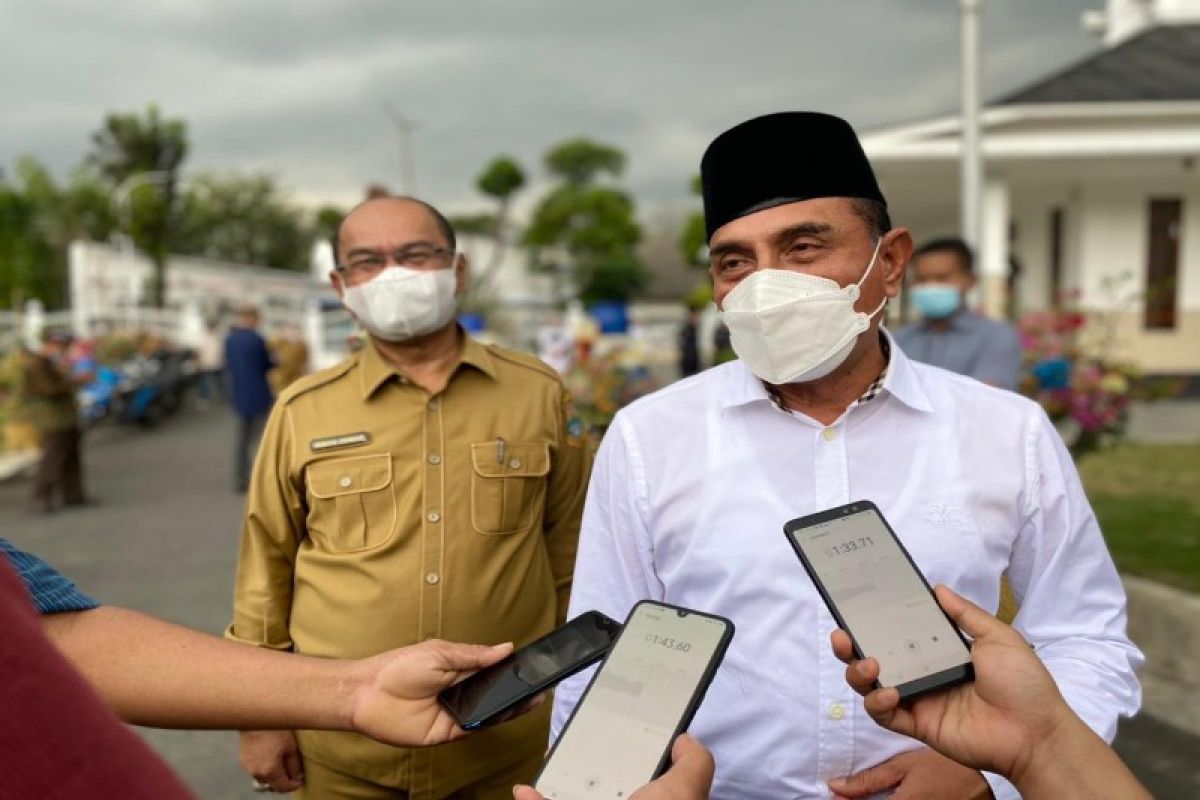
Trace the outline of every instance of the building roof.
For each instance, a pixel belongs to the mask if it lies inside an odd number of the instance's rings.
[[[989,105],[1010,105],[1040,103],[1103,102],[1162,100],[1200,100],[1200,23],[1157,27],[1135,36],[1112,48],[1101,51],[1057,73],[1002,98]]]

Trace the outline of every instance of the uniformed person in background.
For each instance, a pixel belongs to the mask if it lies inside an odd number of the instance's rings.
[[[295,381],[309,372],[309,349],[298,327],[292,324],[288,324],[281,327],[278,333],[268,344],[276,365],[268,374],[268,379],[272,392],[277,396]]]
[[[65,355],[72,338],[63,331],[48,331],[43,334],[40,352],[24,350],[20,354],[14,413],[15,420],[32,425],[37,431],[41,456],[34,479],[31,506],[35,512],[48,513],[54,509],[54,497],[60,490],[63,506],[87,505],[82,474],[81,435],[76,397],[78,388],[65,363]]]
[[[571,404],[557,373],[533,357],[473,341],[455,322],[456,298],[466,287],[467,269],[446,219],[426,203],[405,197],[367,200],[344,218],[334,244],[338,266],[331,278],[345,305],[369,333],[368,344],[340,364],[297,381],[279,397],[269,419],[252,477],[243,532],[230,637],[247,643],[327,657],[359,657],[434,638],[487,643],[513,641],[519,646],[547,633],[565,618],[589,464]],[[349,733],[245,732],[241,744],[241,762],[256,780],[312,798],[490,798],[510,796],[512,785],[533,779],[547,745],[549,703],[524,718],[461,742],[425,751],[393,749]]]

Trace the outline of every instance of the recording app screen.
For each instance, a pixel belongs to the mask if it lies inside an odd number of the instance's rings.
[[[896,686],[970,661],[969,653],[882,520],[872,511],[863,511],[790,533],[818,575],[864,654],[878,659],[881,668],[880,683],[885,686]]]
[[[517,696],[583,661],[599,658],[606,652],[619,630],[619,625],[599,615],[588,612],[494,666],[486,669],[460,684],[449,697],[462,719],[485,717],[502,709]]]
[[[671,743],[672,737],[725,632],[724,622],[695,614],[680,617],[675,610],[644,604],[627,623],[624,631],[577,710],[537,782],[537,789],[549,800],[591,800],[628,798],[636,789],[648,782]]]

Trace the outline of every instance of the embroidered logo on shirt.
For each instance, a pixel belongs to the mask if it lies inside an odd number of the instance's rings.
[[[931,504],[924,508],[923,518],[932,524],[946,526],[961,530],[969,530],[969,522],[962,509],[952,506],[940,504]]]
[[[314,439],[310,441],[310,449],[314,452],[321,452],[334,449],[359,446],[367,444],[372,440],[368,432],[357,432],[337,436]]]

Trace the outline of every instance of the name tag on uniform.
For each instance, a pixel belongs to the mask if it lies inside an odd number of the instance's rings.
[[[310,447],[313,452],[321,452],[334,449],[359,446],[367,444],[372,440],[367,431],[354,433],[311,440]]]

